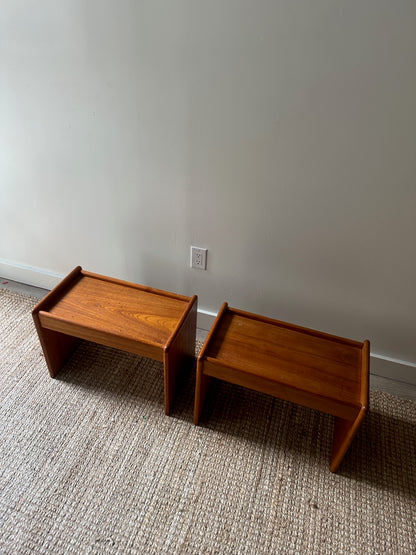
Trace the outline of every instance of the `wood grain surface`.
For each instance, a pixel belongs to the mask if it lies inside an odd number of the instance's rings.
[[[94,330],[108,334],[118,335],[135,340],[139,339],[153,345],[163,347],[174,331],[189,302],[134,287],[124,287],[118,284],[85,275],[47,312],[50,316],[75,327],[93,328]]]
[[[83,339],[150,358],[164,363],[165,402],[165,413],[169,414],[181,372],[194,360],[196,326],[197,296],[188,297],[84,271],[79,265],[53,290],[35,307],[32,313],[51,376],[55,377],[77,343],[76,338]]]
[[[266,380],[340,401],[357,407],[361,407],[361,359],[363,344],[344,342],[330,338],[327,334],[323,337],[317,332],[313,335],[295,327],[288,328],[276,323],[254,319],[236,313],[229,308],[224,314],[220,325],[205,352],[205,359],[214,365],[222,365],[250,375],[252,379]]]
[[[368,408],[369,390],[369,341],[359,342],[234,309],[223,303],[215,322],[203,346],[198,358],[194,415],[194,423],[198,424],[211,377],[217,378],[336,416],[334,431],[333,450],[330,469],[333,473],[337,470],[361,423]]]

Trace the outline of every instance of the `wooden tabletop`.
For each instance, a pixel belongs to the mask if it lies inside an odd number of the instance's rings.
[[[76,328],[92,328],[98,332],[113,335],[121,335],[126,338],[137,340],[137,338],[152,345],[162,346],[166,345],[189,304],[190,298],[129,283],[82,271],[69,285],[58,300],[43,313],[43,320],[47,318],[66,325],[65,331],[69,332],[68,326],[72,325]]]
[[[358,407],[362,405],[362,359],[363,343],[341,338],[294,325],[265,318],[228,307],[224,312],[222,317],[208,344],[203,356],[209,362],[227,367],[301,391],[328,398]]]

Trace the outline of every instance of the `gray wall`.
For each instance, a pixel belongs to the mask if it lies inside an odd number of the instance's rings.
[[[65,274],[79,263],[89,270],[187,294],[198,293],[202,310],[216,313],[223,299],[240,308],[357,339],[370,338],[374,354],[405,361],[412,378],[416,370],[416,326],[416,3],[412,0],[286,0],[150,0],[140,1],[117,0],[2,0],[0,16],[0,274],[48,286],[51,274]],[[188,269],[190,244],[209,248],[207,272]]]

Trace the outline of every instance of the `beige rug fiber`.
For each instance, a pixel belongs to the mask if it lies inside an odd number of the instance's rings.
[[[332,417],[224,383],[216,383],[209,397],[200,427],[192,424],[194,373],[187,377],[170,417],[164,415],[162,368],[161,364],[129,354],[83,342],[56,380],[49,376],[30,313],[36,299],[0,289],[0,554],[78,553],[231,554],[416,554],[416,403],[372,391],[370,412],[338,474],[329,473]]]

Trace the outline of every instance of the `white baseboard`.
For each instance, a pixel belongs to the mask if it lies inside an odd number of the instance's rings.
[[[25,266],[0,259],[0,276],[18,282],[50,290],[58,284],[62,280],[64,276],[50,272],[34,267]]]
[[[18,282],[50,290],[58,284],[64,276],[43,270],[38,268],[21,265],[0,259],[0,276]],[[371,353],[370,358],[370,372],[372,374],[414,385],[416,385],[416,363],[400,360],[375,353]],[[216,313],[203,309],[199,309],[197,317],[197,324],[198,328],[209,331],[213,324],[216,316]]]
[[[370,370],[371,374],[406,383],[416,385],[416,364],[411,362],[388,357],[375,353],[371,353],[370,358]]]
[[[216,317],[216,313],[200,309],[198,310],[197,319],[197,326],[198,328],[203,330],[208,331],[210,330],[214,322]]]

